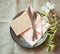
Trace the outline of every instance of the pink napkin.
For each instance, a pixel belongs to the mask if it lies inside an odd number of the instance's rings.
[[[48,22],[47,24],[45,18],[42,18],[39,13],[37,13],[37,17],[35,22],[34,23],[36,31],[37,37],[38,38],[33,41],[32,39],[33,35],[33,28],[31,27],[27,30],[21,34],[20,35],[32,46],[34,46],[41,38],[47,30],[49,28],[50,24]],[[37,12],[32,8],[30,7],[32,15],[33,15],[34,12]],[[26,9],[25,12],[28,12],[28,9]],[[46,17],[46,19],[47,19],[47,18]]]

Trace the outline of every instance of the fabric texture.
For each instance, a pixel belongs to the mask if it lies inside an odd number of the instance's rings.
[[[59,30],[57,35],[55,39],[56,44],[57,46],[55,52],[50,53],[46,51],[45,43],[44,43],[40,46],[36,48],[32,49],[29,49],[23,48],[17,45],[13,40],[10,34],[10,22],[14,17],[16,14],[25,9],[29,6],[31,6],[35,9],[40,12],[40,10],[41,6],[45,4],[48,0],[0,0],[0,54],[60,54],[60,38],[59,40],[60,34],[60,23],[59,26]],[[55,4],[55,9],[57,13],[57,16],[60,17],[60,0],[51,0],[51,2]],[[60,18],[57,19],[59,19],[58,22],[60,22]]]

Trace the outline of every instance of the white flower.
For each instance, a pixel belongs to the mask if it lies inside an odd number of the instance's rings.
[[[43,12],[48,13],[51,11],[45,6],[44,5],[41,9]]]
[[[46,5],[41,8],[42,11],[46,13],[49,13],[50,11],[50,10],[54,9],[54,4],[52,4],[48,2],[47,1]]]
[[[54,4],[47,2],[46,4],[47,8],[51,9],[50,10],[54,9]]]

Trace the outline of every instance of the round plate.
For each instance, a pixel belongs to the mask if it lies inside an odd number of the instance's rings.
[[[16,35],[12,28],[10,26],[10,32],[13,39],[18,45],[26,48],[33,48],[38,46],[42,44],[46,39],[48,35],[47,34],[46,32],[43,37],[38,41],[36,45],[32,47],[33,46],[31,46],[25,41],[20,38],[20,36],[16,36]],[[21,12],[14,17],[14,19],[21,15],[24,11]]]

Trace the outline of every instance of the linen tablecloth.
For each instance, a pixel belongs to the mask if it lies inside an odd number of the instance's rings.
[[[45,3],[49,1],[47,0],[0,0],[0,54],[60,54],[60,0],[51,0],[51,2],[55,4],[55,9],[58,17],[58,21],[59,23],[58,28],[59,28],[56,36],[55,37],[56,48],[54,52],[49,53],[46,49],[46,43],[45,45],[46,41],[40,46],[36,48],[32,49],[29,49],[23,48],[17,45],[12,38],[10,34],[10,23],[13,18],[15,15],[29,6],[31,6],[40,12],[41,6],[45,4]]]

